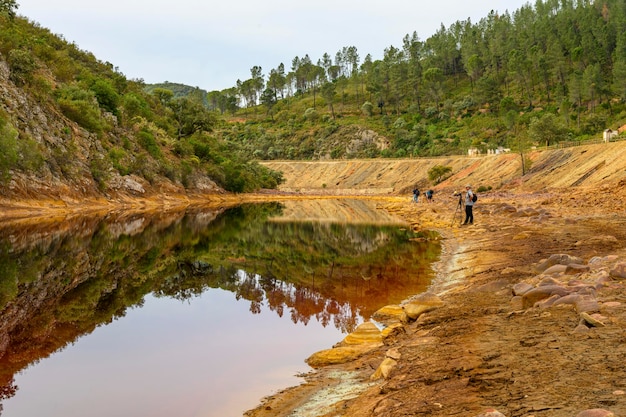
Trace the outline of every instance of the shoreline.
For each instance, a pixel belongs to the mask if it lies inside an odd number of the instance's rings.
[[[604,410],[602,416],[623,415],[626,411],[626,386],[619,381],[626,377],[626,371],[603,367],[607,360],[620,361],[626,351],[615,337],[626,328],[626,306],[617,300],[626,300],[626,286],[619,279],[612,279],[597,291],[598,315],[612,315],[605,319],[610,329],[588,326],[578,335],[580,312],[571,305],[520,308],[514,301],[513,288],[520,283],[537,285],[541,280],[582,281],[607,273],[613,263],[626,261],[626,251],[618,242],[626,240],[626,216],[618,201],[610,202],[603,196],[587,203],[585,208],[561,205],[561,200],[584,194],[583,190],[561,192],[555,190],[548,193],[513,193],[503,202],[498,195],[482,196],[475,210],[476,224],[471,227],[450,226],[450,203],[412,205],[403,197],[389,197],[382,206],[391,213],[407,220],[414,228],[440,231],[445,252],[437,267],[437,278],[429,290],[442,299],[443,306],[405,324],[381,345],[346,363],[323,366],[306,375],[302,384],[265,397],[256,408],[245,413],[249,417],[276,417],[297,415],[301,417],[426,415],[439,416],[459,415],[480,416],[493,412],[490,416],[573,416],[591,409]],[[546,275],[536,272],[536,265],[549,256],[562,253],[580,257],[585,264],[594,259],[610,259],[589,268],[596,274],[589,278],[590,273]],[[391,356],[396,363],[383,379],[371,379],[382,363]],[[595,348],[600,340],[611,345],[611,353]],[[581,391],[582,381],[593,381],[594,390]],[[588,369],[576,369],[579,361],[588,362]],[[599,383],[604,394],[598,395]]]
[[[249,417],[297,417],[430,415],[435,417],[452,415],[483,416],[489,410],[498,410],[489,416],[570,417],[591,409],[604,410],[599,416],[626,415],[626,371],[622,365],[626,344],[622,343],[626,324],[626,279],[611,275],[615,265],[626,264],[626,212],[622,206],[621,189],[591,195],[586,189],[498,192],[482,195],[475,209],[476,224],[470,228],[451,224],[453,201],[447,201],[444,191],[434,203],[411,204],[408,196],[327,196],[322,198],[362,198],[375,201],[377,206],[404,220],[415,230],[435,230],[441,235],[442,257],[433,267],[437,274],[428,291],[440,298],[441,305],[397,326],[385,335],[383,342],[342,363],[320,366],[303,377],[303,383],[264,397],[257,407],[243,414]],[[156,198],[131,204],[47,205],[43,203],[32,209],[19,204],[0,216],[1,221],[37,222],[43,217],[59,217],[124,210],[133,211],[181,210],[197,206],[225,207],[248,202],[319,199],[319,195],[309,196],[276,193],[249,195],[205,195],[187,199],[172,198],[164,204]],[[602,326],[586,324],[577,306],[565,304],[554,307],[547,303],[555,297],[538,298],[533,305],[521,305],[514,295],[516,287],[523,285],[537,288],[545,283],[563,288],[584,286],[597,304],[590,313],[598,316]],[[557,253],[580,259],[580,270],[547,274],[537,270],[537,264]],[[389,358],[395,363],[380,376],[372,377]],[[387,306],[398,314],[398,306]]]

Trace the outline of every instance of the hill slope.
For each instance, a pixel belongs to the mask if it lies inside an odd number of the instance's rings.
[[[281,191],[320,194],[358,194],[363,195],[409,193],[414,185],[439,191],[459,188],[470,182],[476,190],[479,186],[490,187],[495,191],[521,187],[529,191],[553,188],[615,186],[626,180],[626,141],[533,152],[529,156],[532,161],[532,166],[527,174],[522,177],[521,158],[516,153],[478,157],[453,157],[389,160],[353,160],[308,162],[298,161],[275,161],[262,163],[272,169],[283,172],[285,181],[279,188]],[[452,176],[435,186],[428,178],[428,170],[436,165],[450,166]]]

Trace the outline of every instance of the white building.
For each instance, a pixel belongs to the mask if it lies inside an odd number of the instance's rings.
[[[603,138],[605,142],[610,142],[610,140],[616,138],[618,135],[618,131],[616,131],[609,129],[605,129],[603,133]]]

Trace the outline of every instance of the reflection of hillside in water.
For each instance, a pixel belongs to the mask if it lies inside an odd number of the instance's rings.
[[[377,209],[375,200],[355,199],[350,200],[342,199],[318,199],[320,200],[292,201],[287,201],[283,203],[283,209],[280,216],[270,218],[274,221],[319,222],[379,225],[406,225],[404,221],[383,211]]]
[[[281,316],[288,314],[293,322],[307,323],[313,318],[326,325],[331,323],[344,331],[350,331],[362,316],[366,318],[382,305],[400,301],[409,295],[422,291],[427,284],[429,265],[438,255],[438,247],[422,242],[410,241],[411,233],[398,227],[325,223],[267,222],[268,218],[276,219],[284,208],[278,204],[243,206],[221,211],[196,211],[165,213],[151,216],[110,214],[106,216],[73,219],[62,223],[20,225],[1,228],[0,253],[0,382],[0,399],[14,395],[13,377],[15,373],[102,325],[124,316],[128,307],[141,306],[145,295],[150,293],[182,299],[191,298],[211,288],[220,288],[233,292],[237,298],[249,301],[252,313],[270,310]],[[349,206],[341,206],[343,211],[350,212]]]

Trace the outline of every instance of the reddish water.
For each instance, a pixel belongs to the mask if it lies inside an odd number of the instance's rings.
[[[329,207],[301,207],[255,206],[215,213],[205,212],[163,214],[157,218],[144,217],[79,219],[72,223],[0,229],[7,240],[0,242],[0,389],[0,404],[3,417],[95,417],[128,416],[237,417],[258,404],[262,397],[302,381],[296,375],[310,371],[304,360],[314,352],[330,347],[377,309],[425,290],[430,279],[429,264],[438,256],[438,248],[411,238],[411,233],[390,225],[389,215],[381,212],[375,227],[377,211],[341,201],[339,213],[365,212],[366,223],[355,225],[328,222]],[[317,222],[310,208],[323,212],[324,223]],[[294,220],[295,215],[309,219],[307,223]]]

